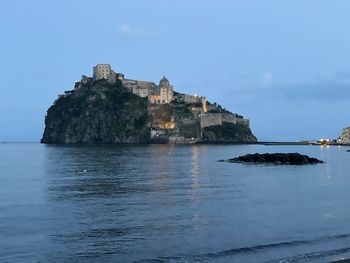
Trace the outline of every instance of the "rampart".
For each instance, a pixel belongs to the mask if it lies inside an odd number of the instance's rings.
[[[201,128],[203,128],[211,126],[222,125],[223,120],[222,115],[221,113],[202,113],[200,117],[200,122]]]
[[[219,125],[223,125],[223,123],[241,124],[242,125],[249,127],[249,120],[247,119],[242,118],[238,118],[236,114],[230,113],[202,113],[200,116],[200,120],[201,128],[202,128]]]

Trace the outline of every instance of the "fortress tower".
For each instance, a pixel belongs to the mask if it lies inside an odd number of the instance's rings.
[[[172,101],[173,97],[173,92],[174,90],[172,85],[170,85],[169,81],[164,75],[163,77],[159,83],[160,100],[162,104],[166,103],[170,103]]]
[[[95,81],[101,79],[108,79],[109,75],[114,72],[109,64],[97,64],[97,65],[93,67],[93,80]]]

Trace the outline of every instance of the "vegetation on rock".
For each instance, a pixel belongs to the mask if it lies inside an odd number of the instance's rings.
[[[147,143],[149,140],[149,131],[147,127],[148,116],[147,113],[147,99],[139,97],[126,91],[119,81],[113,85],[104,80],[100,80],[94,83],[90,82],[78,89],[68,93],[58,98],[52,106],[48,110],[45,120],[45,130],[41,142],[46,143]]]
[[[249,127],[239,124],[227,123],[223,123],[222,127],[221,125],[207,127],[202,130],[202,141],[205,142],[220,142],[224,143],[227,142],[256,142],[257,138],[253,135]]]

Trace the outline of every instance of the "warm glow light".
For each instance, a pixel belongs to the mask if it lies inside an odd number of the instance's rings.
[[[168,129],[174,129],[175,127],[175,123],[171,122],[169,122],[165,124],[165,128]]]
[[[206,104],[204,103],[202,103],[202,110],[204,113],[207,112]]]

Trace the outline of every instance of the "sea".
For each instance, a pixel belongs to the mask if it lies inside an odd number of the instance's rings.
[[[329,262],[349,257],[350,249],[350,153],[347,147],[331,146],[275,146],[253,145],[47,145],[36,143],[0,143],[0,262],[320,262]],[[216,161],[255,152],[260,153],[287,152],[297,152],[321,159],[323,164],[299,166],[241,164]]]

